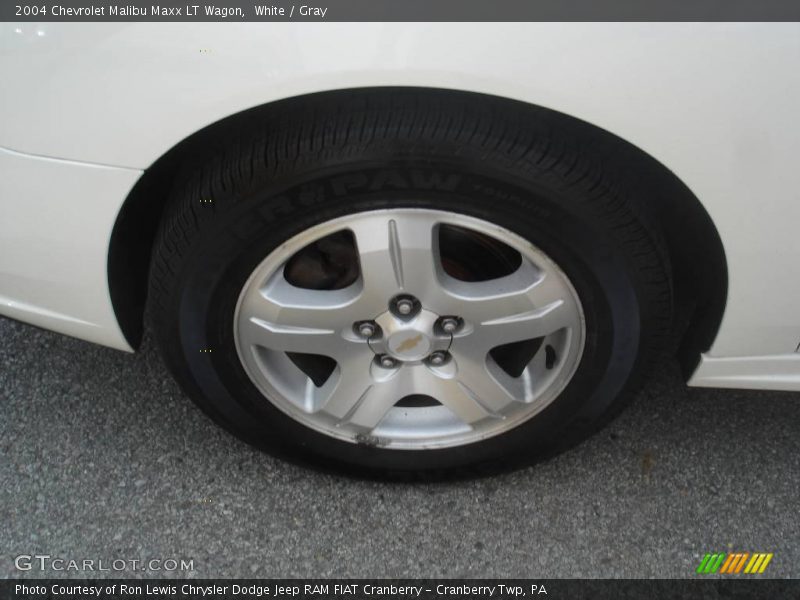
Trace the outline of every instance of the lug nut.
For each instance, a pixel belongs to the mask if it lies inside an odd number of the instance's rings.
[[[397,363],[395,359],[390,356],[386,355],[379,356],[379,361],[380,365],[384,368],[390,369],[395,367]]]
[[[443,365],[448,359],[448,353],[444,351],[436,351],[431,354],[428,359],[431,364],[437,366]]]
[[[376,325],[371,322],[361,322],[356,325],[356,330],[361,337],[366,338],[370,338],[375,334],[376,330]]]
[[[454,333],[459,327],[460,323],[458,318],[454,317],[445,317],[441,319],[440,325],[443,331],[447,333]]]
[[[402,294],[395,297],[390,303],[390,308],[395,314],[397,316],[410,318],[418,312],[421,307],[420,302],[412,296],[407,294]]]
[[[396,307],[398,312],[403,315],[410,315],[414,308],[414,304],[412,300],[408,299],[401,299],[396,303]]]

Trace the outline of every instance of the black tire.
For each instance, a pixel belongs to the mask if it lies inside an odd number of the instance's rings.
[[[177,180],[154,248],[149,291],[149,315],[165,362],[190,397],[216,421],[241,438],[277,454],[367,474],[439,474],[467,469],[494,470],[525,464],[571,446],[611,419],[629,400],[664,347],[670,328],[672,287],[665,243],[648,216],[646,198],[630,197],[623,166],[613,164],[614,139],[560,114],[507,101],[447,93],[398,90],[347,93],[296,100],[254,120],[244,120],[207,158],[192,160]],[[251,271],[273,249],[297,233],[331,218],[382,207],[427,207],[463,213],[496,223],[531,241],[550,256],[570,278],[584,306],[587,330],[583,359],[568,386],[543,412],[504,434],[466,446],[436,450],[390,450],[333,439],[300,425],[264,399],[242,369],[233,342],[233,312],[238,295]]]

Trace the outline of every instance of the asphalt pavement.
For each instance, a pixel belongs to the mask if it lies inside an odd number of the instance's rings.
[[[765,576],[800,577],[800,394],[685,388],[675,363],[666,362],[629,409],[609,427],[570,452],[531,468],[492,478],[434,484],[363,481],[326,474],[275,459],[248,446],[216,427],[179,391],[149,340],[138,354],[125,354],[0,318],[0,577],[82,577],[92,572],[14,567],[18,555],[47,555],[68,560],[122,561],[191,561],[192,571],[149,570],[93,573],[102,576],[277,577],[691,577],[705,552],[774,552]]]

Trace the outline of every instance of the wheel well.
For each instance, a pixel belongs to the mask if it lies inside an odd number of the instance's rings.
[[[121,328],[130,344],[138,348],[143,334],[145,306],[152,246],[173,183],[183,170],[206,159],[226,143],[232,135],[241,135],[256,121],[261,121],[277,112],[289,116],[294,106],[324,101],[332,95],[349,95],[413,93],[423,101],[427,98],[443,101],[507,103],[509,110],[547,111],[557,121],[566,123],[581,136],[592,140],[592,146],[617,168],[623,169],[635,188],[635,197],[649,199],[644,207],[661,227],[668,246],[674,285],[674,317],[675,347],[686,375],[695,367],[701,353],[709,348],[715,337],[721,321],[727,295],[727,269],[723,247],[716,228],[699,200],[669,169],[642,150],[602,129],[578,119],[526,103],[473,93],[425,88],[367,88],[326,92],[282,100],[243,111],[212,124],[182,140],[148,168],[127,197],[115,223],[109,247],[108,272],[111,300]]]

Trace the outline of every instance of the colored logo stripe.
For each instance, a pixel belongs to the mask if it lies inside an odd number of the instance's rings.
[[[716,573],[725,558],[726,554],[724,552],[719,554],[706,554],[698,567],[696,572],[705,574]]]
[[[723,553],[705,554],[700,564],[696,569],[696,573],[701,574],[713,574],[718,572],[721,574],[741,574],[739,573],[752,574],[763,573],[774,555],[771,553],[751,553],[733,553],[729,554]]]
[[[763,573],[766,567],[773,557],[772,553],[767,554],[760,553],[754,554],[744,571],[746,573]]]
[[[734,574],[740,572],[744,566],[745,562],[749,556],[749,553],[736,553],[729,555],[729,559],[720,571],[720,573]]]

